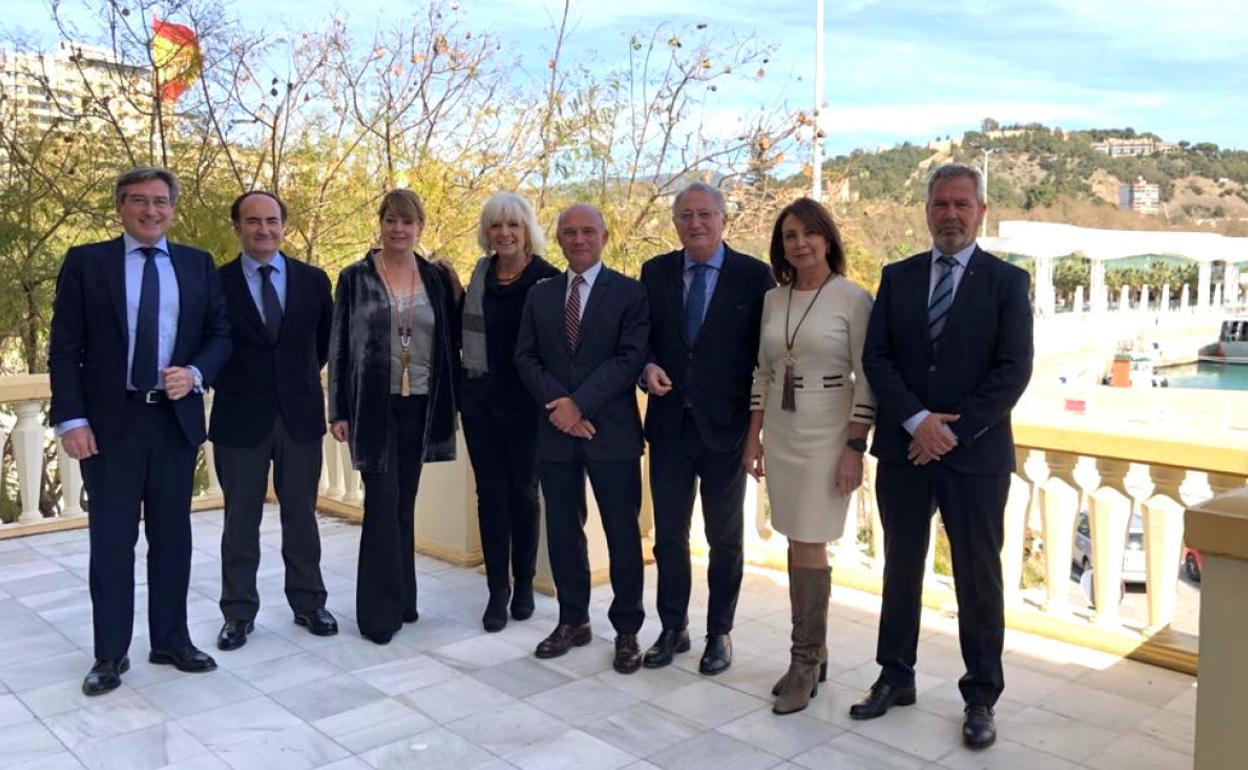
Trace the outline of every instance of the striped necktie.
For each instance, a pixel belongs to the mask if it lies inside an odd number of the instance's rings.
[[[952,305],[954,294],[953,267],[957,264],[953,256],[943,255],[936,259],[941,271],[933,290],[929,304],[928,313],[929,320],[928,327],[929,335],[934,347],[938,345],[944,329],[948,313]]]
[[[577,275],[573,278],[565,307],[565,324],[568,344],[570,351],[575,352],[579,341],[579,334],[581,310],[581,300],[580,287],[586,282],[582,275]]]

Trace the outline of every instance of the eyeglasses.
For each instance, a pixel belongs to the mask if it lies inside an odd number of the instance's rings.
[[[150,205],[158,209],[167,209],[172,207],[172,202],[170,198],[161,196],[155,197],[150,197],[138,195],[127,195],[124,200],[124,205],[129,205],[138,208],[146,208]]]

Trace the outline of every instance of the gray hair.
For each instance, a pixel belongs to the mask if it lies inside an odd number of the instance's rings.
[[[694,181],[677,193],[672,203],[672,214],[674,221],[677,217],[680,205],[684,197],[689,193],[700,192],[709,195],[715,202],[717,209],[721,215],[726,216],[726,202],[722,192],[717,188],[700,181]]]
[[[927,197],[930,202],[932,198],[934,189],[939,182],[950,179],[961,177],[970,179],[975,184],[977,201],[982,206],[986,204],[986,188],[981,171],[975,166],[959,163],[949,163],[940,166],[930,175],[927,186]]]
[[[519,222],[525,227],[526,235],[525,254],[542,254],[545,247],[545,235],[531,206],[525,198],[513,192],[498,192],[491,196],[484,205],[481,212],[477,236],[477,241],[482,253],[488,255],[490,251],[488,233],[490,226],[507,221]]]
[[[146,182],[159,180],[165,182],[169,189],[171,203],[176,204],[179,193],[179,185],[176,177],[172,171],[161,167],[136,167],[121,174],[116,181],[114,199],[115,205],[120,206],[125,202],[126,189],[130,186]]]

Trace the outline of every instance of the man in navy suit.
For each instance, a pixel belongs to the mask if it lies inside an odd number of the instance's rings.
[[[1028,273],[978,248],[974,239],[987,210],[982,177],[974,167],[952,163],[937,169],[929,179],[926,212],[934,249],[885,267],[869,324],[863,356],[864,369],[879,403],[872,453],[878,458],[876,492],[885,534],[885,565],[877,660],[883,670],[869,692],[849,713],[858,720],[882,716],[890,706],[915,702],[914,678],[924,564],[932,512],[939,507],[951,550],[959,612],[959,634],[966,671],[959,684],[965,704],[964,743],[982,749],[996,741],[993,708],[1004,686],[1001,658],[1004,632],[1003,590],[1001,560],[1004,512],[1015,456],[1009,413],[1029,382],[1034,354]]]
[[[210,254],[165,240],[173,220],[178,194],[177,178],[165,168],[136,168],[120,176],[115,186],[115,206],[125,232],[114,240],[70,248],[59,273],[50,334],[49,367],[52,394],[50,420],[68,455],[80,461],[89,503],[90,562],[89,581],[93,610],[95,663],[82,686],[88,696],[115,690],[129,666],[127,654],[133,632],[134,552],[141,511],[148,544],[147,564],[150,661],[193,673],[216,668],[213,659],[193,646],[187,629],[186,608],[191,552],[190,502],[197,449],[206,437],[202,395],[230,355],[231,347],[225,304]]]
[[[655,555],[658,573],[657,609],[664,629],[644,657],[644,666],[654,668],[671,664],[674,653],[687,651],[691,644],[687,627],[691,580],[689,531],[697,484],[700,478],[702,510],[709,551],[706,645],[698,670],[711,676],[729,668],[733,656],[730,635],[743,573],[743,538],[745,474],[740,455],[749,418],[751,380],[757,360],[763,297],[776,284],[766,263],[733,250],[723,243],[727,208],[721,191],[704,183],[694,181],[674,198],[673,220],[683,248],[648,260],[640,273],[649,298],[651,327],[649,356],[642,379],[648,398],[644,429],[651,446],[650,480],[655,518]]]
[[[643,567],[638,519],[641,499],[640,460],[643,448],[642,428],[634,389],[645,358],[650,327],[645,290],[641,284],[601,265],[601,256],[608,234],[601,213],[587,205],[574,205],[559,215],[557,237],[568,264],[566,274],[539,282],[529,292],[522,314],[515,356],[518,375],[549,414],[538,433],[539,478],[544,497],[549,557],[561,611],[557,627],[535,650],[539,658],[555,657],[593,640],[589,616],[590,572],[583,528],[586,519],[585,476],[589,475],[609,548],[611,584],[615,595],[608,615],[617,633],[613,666],[620,673],[632,673],[642,665],[637,635],[643,621]]]
[[[234,352],[217,379],[209,435],[214,444],[214,457],[224,494],[225,517],[221,543],[222,587],[220,606],[225,621],[216,642],[221,650],[241,648],[252,631],[260,603],[255,581],[260,559],[259,528],[272,464],[274,489],[280,506],[286,596],[296,623],[323,637],[337,633],[337,623],[325,607],[327,595],[320,569],[320,545],[315,506],[322,461],[321,441],[327,427],[320,373],[327,360],[333,305],[329,280],[324,271],[281,253],[287,207],[276,195],[259,190],[240,195],[231,206],[231,223],[243,249],[239,257],[220,268],[219,275],[229,311]]]

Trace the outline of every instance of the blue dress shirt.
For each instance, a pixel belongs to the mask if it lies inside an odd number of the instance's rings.
[[[286,266],[284,257],[279,250],[268,263],[258,260],[243,251],[241,255],[242,270],[249,292],[262,319],[267,322],[265,317],[261,292],[263,280],[259,272],[259,268],[267,263],[275,269],[270,275],[270,279],[275,289],[281,308],[285,311],[286,289]]]
[[[706,299],[703,310],[702,320],[705,320],[706,313],[709,308],[725,258],[725,248],[722,242],[708,261],[703,263],[712,269],[705,271],[706,293]],[[683,283],[683,299],[687,299],[694,273],[695,262],[685,253],[683,259],[682,279]]]

